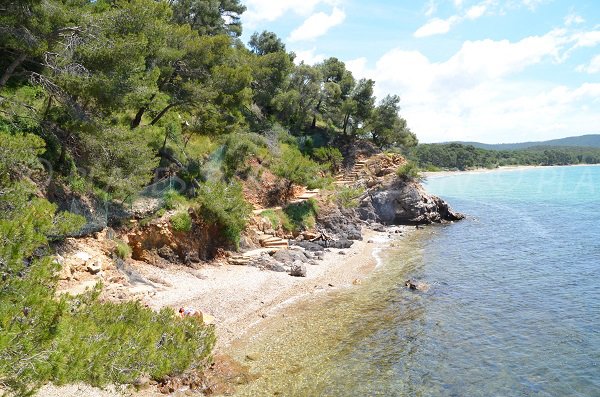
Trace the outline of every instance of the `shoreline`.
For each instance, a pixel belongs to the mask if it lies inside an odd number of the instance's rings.
[[[286,316],[286,311],[293,309],[299,303],[315,298],[359,284],[381,265],[379,254],[392,239],[392,233],[405,236],[413,230],[410,226],[391,226],[382,231],[376,231],[362,226],[363,239],[357,241],[348,249],[328,249],[317,265],[307,265],[307,277],[293,277],[285,272],[280,273],[249,266],[234,265],[215,262],[193,269],[182,266],[174,266],[162,269],[142,262],[136,262],[132,266],[135,272],[152,285],[144,302],[155,311],[167,306],[176,309],[181,306],[190,306],[214,317],[217,337],[217,342],[212,355],[227,354],[233,345],[263,331],[271,320]],[[50,384],[42,387],[35,395],[39,397],[75,397],[83,394],[94,397],[115,397],[120,396],[153,397],[165,395],[152,388],[139,391],[117,387],[101,389],[82,384],[65,385],[58,387]]]
[[[445,170],[439,171],[427,171],[420,173],[427,179],[444,177],[456,175],[471,174],[481,174],[497,172],[505,172],[526,170],[533,169],[559,168],[576,167],[587,167],[600,166],[600,164],[573,164],[569,165],[554,165],[550,166],[538,165],[527,165],[501,166],[493,169],[485,168],[479,168],[462,171],[458,170],[454,171]]]

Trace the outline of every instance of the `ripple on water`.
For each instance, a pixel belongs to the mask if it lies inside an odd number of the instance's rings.
[[[299,304],[283,321],[276,321],[252,341],[244,341],[235,353],[241,358],[249,352],[261,352],[260,359],[249,364],[262,375],[260,379],[238,390],[238,395],[345,396],[600,396],[600,236],[599,195],[589,190],[600,186],[600,166],[591,171],[579,166],[580,171],[574,169],[482,174],[457,181],[445,178],[432,180],[429,188],[447,199],[459,210],[472,215],[467,220],[450,226],[421,230],[382,252],[382,265],[360,286]],[[432,287],[426,292],[411,292],[401,285],[406,278],[428,281]],[[590,183],[577,185],[578,172],[582,172]]]

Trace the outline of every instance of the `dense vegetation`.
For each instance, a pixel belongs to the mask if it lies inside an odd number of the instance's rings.
[[[374,80],[355,79],[342,62],[332,57],[314,66],[294,63],[294,57],[276,35],[267,31],[253,34],[247,48],[239,39],[241,32],[240,16],[246,8],[236,0],[5,0],[0,7],[0,308],[0,385],[20,394],[48,380],[60,383],[81,380],[95,384],[130,382],[143,373],[159,378],[201,364],[215,341],[211,330],[190,321],[174,321],[169,311],[155,313],[136,304],[116,305],[97,302],[95,294],[74,298],[54,298],[56,266],[50,259],[49,242],[79,231],[86,220],[57,210],[57,206],[42,198],[51,187],[92,202],[128,205],[153,181],[169,178],[180,183],[164,193],[164,207],[153,216],[162,216],[167,209],[178,213],[171,221],[174,228],[182,232],[193,231],[192,216],[202,216],[206,222],[218,224],[228,240],[236,244],[250,212],[238,181],[251,177],[260,178],[248,164],[252,158],[290,189],[294,183],[321,186],[325,175],[339,170],[343,161],[342,152],[331,147],[366,139],[381,147],[412,147],[418,141],[399,114],[399,96],[387,96],[378,102],[373,94]],[[286,228],[293,229],[314,217],[315,208],[287,208],[284,219]],[[122,242],[117,244],[116,255],[125,259],[130,253]]]
[[[475,146],[452,143],[450,144],[420,144],[412,150],[411,155],[419,164],[422,168],[431,170],[440,169],[454,169],[463,170],[475,168],[492,168],[509,165],[544,165],[542,166],[581,164],[600,164],[600,149],[591,147],[535,147],[519,150],[489,150],[473,147]]]

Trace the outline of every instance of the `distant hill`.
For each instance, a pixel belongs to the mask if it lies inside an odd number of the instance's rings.
[[[489,144],[474,142],[453,142],[458,143],[465,145],[471,145],[475,147],[490,150],[519,150],[537,147],[581,147],[600,148],[600,134],[590,134],[581,136],[569,137],[545,141],[501,144]]]

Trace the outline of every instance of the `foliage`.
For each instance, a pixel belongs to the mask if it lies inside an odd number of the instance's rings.
[[[343,156],[339,150],[339,149],[332,147],[320,147],[312,151],[312,156],[316,161],[323,165],[333,174],[337,173],[341,168],[343,161]]]
[[[362,196],[365,192],[364,188],[357,187],[345,186],[341,186],[336,189],[334,199],[341,207],[346,208],[356,208],[359,204],[358,198]]]
[[[156,380],[182,372],[191,367],[201,365],[208,357],[215,342],[214,330],[191,319],[179,320],[169,308],[156,313],[136,302],[121,304],[98,302],[99,287],[83,295],[74,297],[56,296],[56,274],[60,266],[47,255],[49,238],[60,238],[79,229],[84,221],[81,217],[66,213],[56,213],[56,206],[34,195],[33,185],[23,180],[22,176],[40,170],[37,156],[44,150],[40,139],[29,135],[13,135],[2,132],[0,143],[0,262],[0,383],[9,395],[29,395],[41,384],[51,381],[57,384],[81,381],[100,386],[110,383],[131,383],[143,374],[148,374]]]
[[[310,188],[314,188],[322,186],[322,179],[319,175],[319,166],[311,160],[303,155],[297,148],[286,145],[282,145],[282,151],[281,155],[275,162],[272,167],[272,171],[278,176],[284,179],[288,182],[288,188],[291,188],[292,184],[306,185]]]
[[[412,161],[408,161],[402,165],[397,169],[396,173],[398,177],[405,181],[420,180],[422,179],[418,165]]]
[[[178,209],[186,207],[188,202],[185,196],[184,196],[175,189],[170,189],[165,192],[163,197],[164,203],[163,205],[165,209],[170,210]]]
[[[247,175],[249,168],[247,161],[251,156],[264,157],[268,156],[267,144],[264,138],[255,134],[233,134],[228,136],[225,142],[225,148],[222,167],[226,178],[230,178],[236,175]]]
[[[592,164],[600,164],[600,149],[581,147],[533,147],[517,150],[489,150],[477,148],[471,145],[464,145],[456,143],[449,144],[422,144],[413,149],[412,156],[423,166],[428,167],[432,166],[444,169],[455,169],[464,170],[474,168],[494,168],[498,166],[513,165],[556,165],[579,164],[583,163]]]
[[[119,240],[116,241],[115,249],[115,253],[119,258],[124,259],[128,258],[131,254],[132,251],[129,245],[123,241]]]
[[[314,227],[316,222],[315,218],[318,213],[318,206],[316,200],[310,199],[305,201],[288,205],[283,209],[283,213],[285,216],[282,220],[282,227],[289,232],[297,232]]]
[[[266,210],[262,212],[261,211],[260,215],[265,218],[268,219],[271,224],[273,229],[276,230],[278,229],[281,223],[281,220],[280,215],[277,211],[271,210]]]
[[[173,230],[177,232],[190,232],[192,228],[192,220],[190,214],[187,212],[181,212],[172,216],[170,220],[171,224]]]
[[[198,203],[196,210],[207,223],[216,225],[221,228],[223,237],[233,244],[237,247],[239,244],[241,234],[245,227],[251,212],[251,206],[245,201],[242,190],[242,186],[238,182],[227,183],[218,181],[216,182],[207,182],[203,184],[199,192]]]

